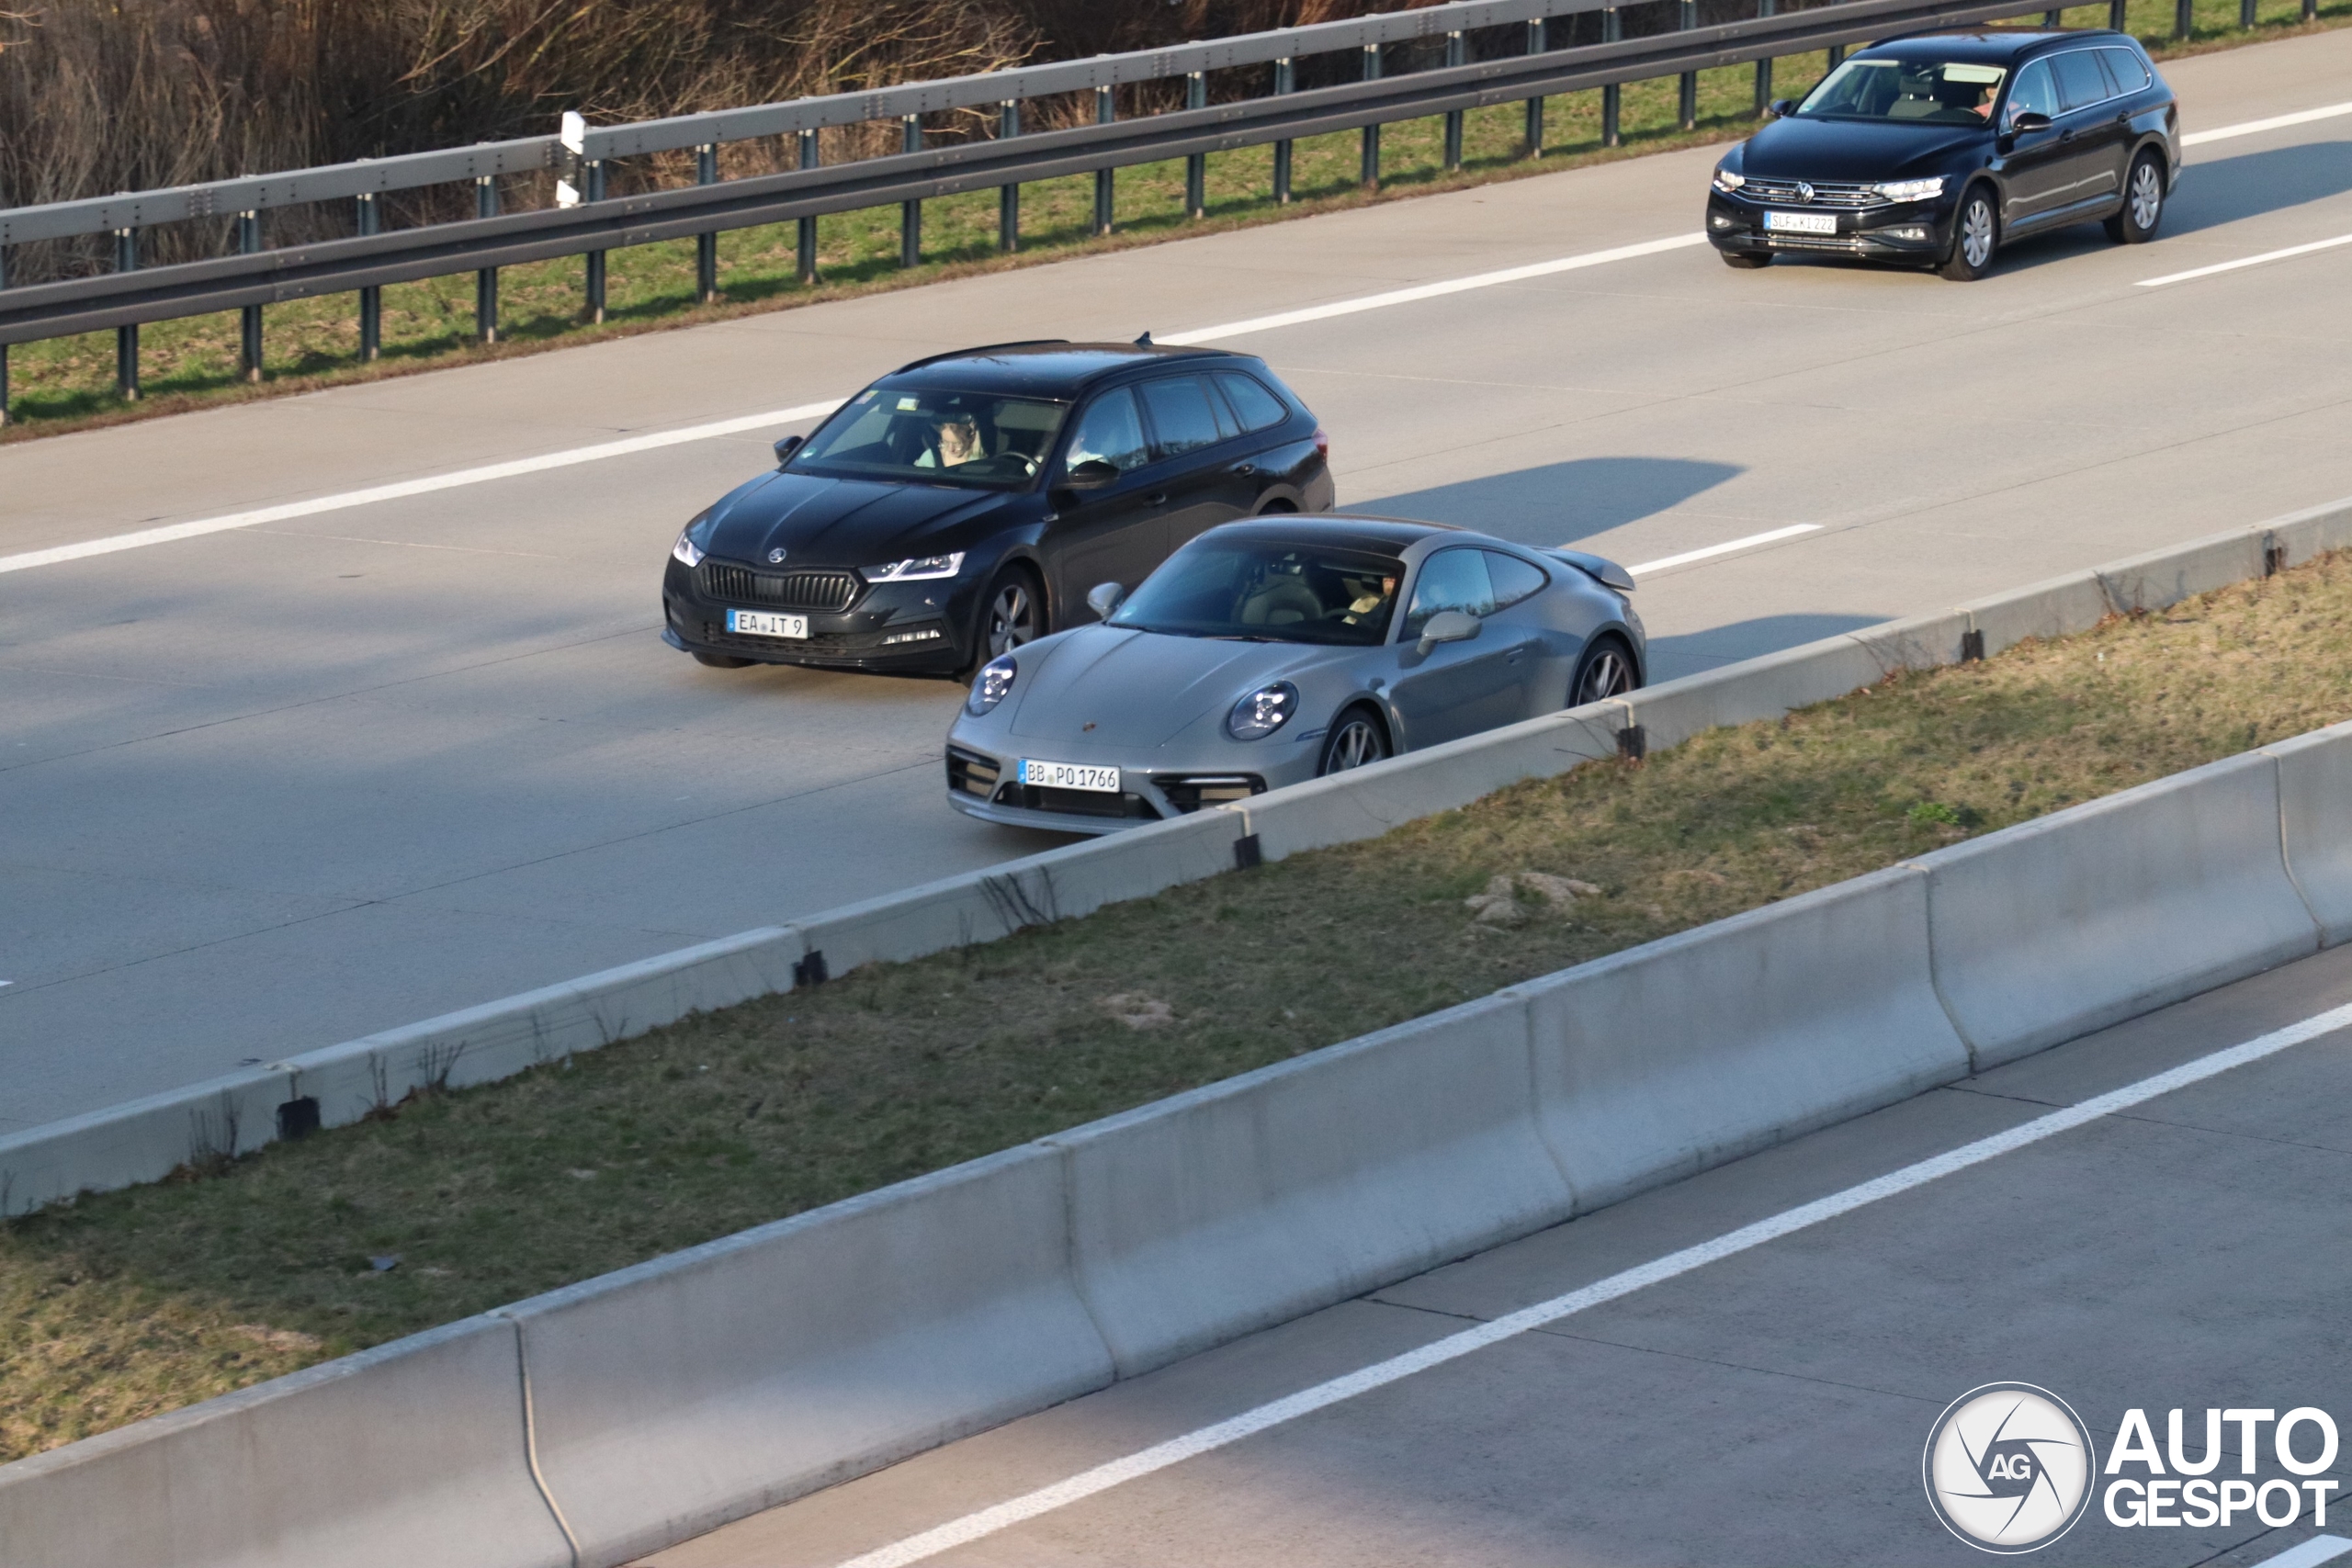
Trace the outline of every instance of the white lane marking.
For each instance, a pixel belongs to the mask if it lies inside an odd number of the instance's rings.
[[[2352,1025],[2350,1003],[1907,1167],[1276,1401],[843,1562],[838,1568],[902,1568],[1375,1389],[1948,1176]]]
[[[2351,114],[2352,103],[2344,103],[2182,135],[2181,140],[2183,146],[2194,146]]]
[[[2316,1568],[2352,1551],[2352,1540],[2327,1535],[2320,1535],[2312,1538],[2287,1551],[2256,1564],[2255,1568]]]
[[[2267,264],[2352,243],[2352,233],[2140,281],[2136,287],[2155,288]]]
[[[1155,341],[1173,345],[1185,345],[1361,312],[1544,276],[1708,243],[1704,232],[1687,234],[1366,296],[1167,335]]]
[[[378,486],[0,558],[0,572],[17,571],[193,537],[280,522],[628,455],[820,417],[838,406],[838,400],[828,400]]]
[[[1792,525],[1628,567],[1626,570],[1635,578],[1664,570],[1716,557],[1820,530],[1822,525],[1806,524]]]

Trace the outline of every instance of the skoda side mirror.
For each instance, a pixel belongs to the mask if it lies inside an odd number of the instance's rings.
[[[1426,658],[1438,644],[1475,638],[1482,626],[1480,618],[1459,610],[1443,610],[1432,615],[1425,624],[1416,649],[1417,653]]]
[[[1064,476],[1062,488],[1080,491],[1102,489],[1114,483],[1120,476],[1120,470],[1111,463],[1101,459],[1089,459],[1070,468]]]
[[[2048,115],[2033,111],[2021,111],[2013,116],[2009,124],[2009,133],[2013,135],[2043,131],[2050,129],[2052,122]]]
[[[1769,114],[1775,118],[1787,118],[1794,113],[1796,107],[1796,101],[1789,98],[1778,98],[1770,101],[1767,106]]]
[[[1116,581],[1106,581],[1094,586],[1087,594],[1086,603],[1099,618],[1107,620],[1124,599],[1125,590]]]
[[[779,468],[783,467],[790,457],[804,443],[806,438],[799,434],[790,434],[777,440],[774,445],[774,450]]]

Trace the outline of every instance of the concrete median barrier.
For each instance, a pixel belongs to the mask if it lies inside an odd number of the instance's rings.
[[[2317,950],[2318,930],[2287,874],[2280,845],[2278,761],[2258,751],[2217,762],[1928,854],[1914,863],[1927,871],[1937,986],[1980,1071]]]
[[[1968,618],[1970,629],[1977,637],[1979,657],[1989,657],[2030,637],[2046,639],[2074,635],[2096,626],[2115,609],[2098,572],[2086,570],[1958,606]]]
[[[2352,547],[2352,499],[2330,502],[2272,520],[2259,528],[2279,552],[2276,564],[2280,567],[2300,565],[2329,550]]]
[[[579,1541],[582,1568],[605,1568],[739,1517],[1110,1382],[1113,1364],[1071,1281],[1061,1156],[1031,1145],[651,1262],[506,1309],[520,1329],[529,1375],[540,1473]]]
[[[255,1067],[178,1090],[0,1137],[0,1216],[21,1213],[82,1191],[163,1179],[181,1167],[250,1152],[274,1137],[277,1110],[288,1097],[285,1074]]]
[[[2120,614],[2160,610],[2190,597],[2267,574],[2265,555],[2269,536],[2265,529],[2250,528],[2149,553],[2104,566],[2098,571],[2112,611]]]
[[[12,1568],[570,1568],[572,1551],[528,1472],[523,1387],[513,1324],[476,1317],[0,1468],[0,1557]]]
[[[1623,700],[1633,724],[1640,726],[1647,749],[1670,747],[1709,728],[1770,718],[1873,684],[1887,673],[1872,649],[1844,634],[1744,661],[1722,671],[1712,671],[1632,692]]]
[[[1124,1378],[1566,1218],[1572,1196],[1533,1125],[1524,1002],[1508,992],[1363,1037],[1045,1140],[1069,1157],[1070,1234],[1080,1282]]]
[[[1898,868],[1854,879],[1518,987],[1529,1008],[1541,1125],[1584,1212],[1965,1076],[1970,1056],[1936,997],[1929,968],[1927,876]]]
[[[2278,765],[2281,840],[2287,869],[2320,928],[2324,944],[2331,946],[2352,941],[2352,723],[2345,723],[2263,749]]]

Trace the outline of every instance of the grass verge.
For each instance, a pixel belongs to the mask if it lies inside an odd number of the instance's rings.
[[[62,1203],[0,1227],[0,1460],[19,1457],[345,1352],[955,1163],[1439,1009],[1504,986],[1884,866],[1908,856],[2352,716],[2352,551],[2272,578],[1967,666],[1907,675],[1779,720],[1712,732],[1639,764],[1607,762],[1516,787],[1374,840],[1225,875],[985,946],[854,973],[819,989],[756,1001],[479,1089],[413,1099],[391,1115],[151,1186]],[[1563,910],[1522,892],[1510,924],[1480,919],[1464,902],[1526,871],[1596,885]]]
[[[1442,120],[1408,120],[1384,128],[1382,186],[1358,186],[1358,139],[1352,131],[1296,143],[1291,205],[1271,201],[1272,149],[1261,146],[1209,158],[1204,220],[1186,217],[1182,160],[1119,170],[1114,235],[1091,236],[1092,177],[1087,175],[1023,186],[1023,251],[999,253],[994,190],[925,203],[923,265],[900,268],[898,209],[870,209],[820,219],[818,283],[797,281],[796,229],[788,225],[733,231],[718,236],[722,301],[696,303],[693,243],[650,244],[610,254],[606,322],[582,321],[582,266],[576,257],[503,270],[501,344],[475,345],[470,273],[386,288],[381,360],[359,364],[354,297],[333,295],[265,309],[265,379],[249,385],[239,377],[240,319],[234,312],[152,324],[141,330],[142,399],[127,404],[114,392],[115,343],[112,332],[42,341],[11,350],[8,441],[682,326],[1247,226],[1736,138],[1752,129],[1753,67],[1701,72],[1697,130],[1678,130],[1674,77],[1631,85],[1623,93],[1621,148],[1601,147],[1598,90],[1547,99],[1544,157],[1526,158],[1521,106],[1501,106],[1466,115],[1463,170],[1443,169]],[[2237,0],[2194,0],[2191,36],[2173,40],[2174,0],[2129,0],[2128,23],[2160,60],[2352,24],[2352,0],[2328,0],[2312,25],[2301,22],[2301,0],[2258,0],[2256,28],[2240,29]],[[1824,73],[1824,53],[1777,61],[1774,92],[1800,96]],[[2105,6],[2064,9],[2067,26],[2104,26]]]

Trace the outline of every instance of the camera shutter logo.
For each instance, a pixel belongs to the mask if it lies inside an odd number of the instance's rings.
[[[1972,1546],[2000,1555],[2037,1551],[2064,1536],[2087,1510],[2096,1475],[2096,1454],[2087,1428],[2063,1399],[2035,1385],[2005,1382],[1973,1389],[1948,1406],[1931,1428],[1923,1456],[1923,1478],[1932,1509],[1948,1529]]]

